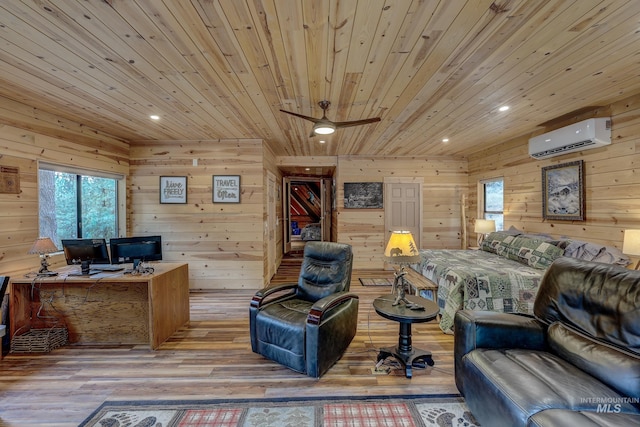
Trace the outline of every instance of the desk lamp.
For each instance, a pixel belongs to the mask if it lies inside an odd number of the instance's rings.
[[[59,249],[55,245],[50,238],[46,237],[39,237],[34,243],[31,248],[28,252],[28,254],[39,254],[41,259],[41,265],[40,269],[37,274],[37,275],[41,277],[48,276],[54,276],[58,274],[56,272],[52,272],[48,270],[48,257],[50,253],[59,252]]]
[[[489,233],[496,231],[495,220],[476,219],[474,227],[474,232],[478,234],[478,247],[480,247],[486,235]]]
[[[640,230],[625,230],[624,232],[623,245],[622,252],[627,255],[640,256]],[[635,270],[639,270],[638,269],[640,265],[640,260],[636,263]]]
[[[406,287],[405,274],[406,276],[405,266],[409,264],[419,262],[420,258],[419,253],[412,235],[410,231],[393,231],[387,244],[384,254],[386,261],[401,266],[394,274],[395,278],[392,291],[395,296],[393,306],[403,303],[410,309],[424,309],[420,305],[412,303],[406,299],[405,292]]]

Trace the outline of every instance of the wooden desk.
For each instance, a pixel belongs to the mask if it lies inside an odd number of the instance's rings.
[[[67,326],[70,343],[91,344],[148,344],[152,349],[156,349],[177,330],[190,321],[188,265],[175,263],[151,263],[155,273],[146,275],[134,275],[121,272],[103,273],[97,276],[75,276],[68,274],[80,271],[78,265],[59,269],[59,276],[43,278],[17,278],[11,280],[10,325],[11,337],[25,333],[31,329]]]

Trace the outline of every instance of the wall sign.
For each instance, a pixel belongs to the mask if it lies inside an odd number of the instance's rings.
[[[183,204],[187,203],[187,176],[160,176],[160,203],[165,204]]]
[[[213,175],[213,182],[212,190],[213,194],[213,203],[240,203],[240,175]]]
[[[0,193],[9,194],[19,194],[20,192],[19,169],[16,167],[0,166]]]

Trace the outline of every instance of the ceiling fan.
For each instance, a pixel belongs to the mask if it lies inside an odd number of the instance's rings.
[[[316,134],[325,135],[332,134],[336,129],[341,128],[362,125],[373,123],[382,120],[378,117],[359,120],[339,122],[331,122],[326,116],[326,111],[330,105],[329,101],[324,100],[317,103],[323,111],[323,116],[319,119],[284,110],[280,109],[280,111],[313,122],[314,124],[312,132],[310,136],[312,137]]]

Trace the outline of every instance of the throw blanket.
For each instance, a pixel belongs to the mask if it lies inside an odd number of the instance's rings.
[[[516,261],[483,250],[421,250],[421,263],[413,268],[438,286],[438,303],[441,315],[440,328],[446,333],[453,333],[453,319],[456,311],[462,308],[474,310],[486,310],[504,312],[531,313],[539,284],[545,270],[533,268]]]

